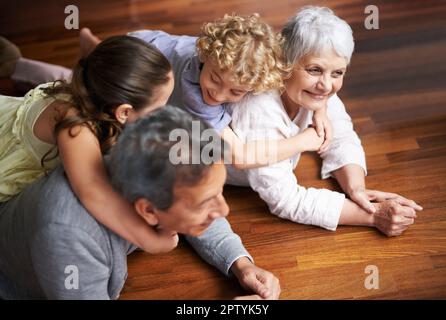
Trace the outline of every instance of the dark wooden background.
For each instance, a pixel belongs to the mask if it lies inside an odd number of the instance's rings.
[[[231,208],[230,221],[259,266],[274,272],[281,280],[283,299],[305,299],[446,298],[446,35],[446,1],[373,1],[380,11],[380,30],[366,30],[364,26],[364,9],[370,1],[356,0],[341,1],[255,0],[180,0],[126,1],[122,0],[40,1],[18,0],[0,2],[0,34],[17,43],[26,57],[69,66],[73,65],[78,56],[77,31],[64,29],[64,7],[69,4],[76,4],[80,11],[80,27],[88,26],[102,38],[141,28],[162,29],[171,33],[197,35],[202,23],[232,12],[243,14],[257,12],[278,30],[290,15],[304,4],[327,5],[352,25],[356,41],[356,50],[340,96],[344,101],[365,147],[369,172],[367,183],[369,188],[395,192],[415,200],[425,208],[411,228],[400,238],[386,238],[373,229],[361,227],[341,227],[334,233],[310,226],[298,225],[272,216],[265,205],[254,192],[247,188],[226,187],[225,195]],[[183,240],[174,252],[157,256],[136,252],[129,257],[129,275],[121,299],[208,299],[229,298],[244,293],[234,279],[230,280],[203,262]],[[320,181],[320,162],[315,155],[305,154],[295,173],[302,185],[338,189],[334,181]],[[380,273],[380,289],[367,291],[364,286],[366,265],[377,265]],[[10,81],[0,79],[1,93],[12,92]]]

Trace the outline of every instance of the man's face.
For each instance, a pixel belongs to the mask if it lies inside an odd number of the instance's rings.
[[[156,210],[155,214],[158,220],[158,227],[167,230],[193,236],[198,236],[203,233],[216,218],[227,216],[230,211],[222,193],[224,184],[226,179],[226,169],[224,164],[214,164],[197,184],[192,186],[187,185],[174,187],[174,203],[168,210],[164,211]]]
[[[252,90],[251,88],[245,85],[237,85],[233,80],[233,74],[231,70],[221,71],[217,65],[211,59],[206,59],[200,74],[200,84],[203,100],[207,105],[219,105],[225,103],[232,103],[240,101],[248,92]]]

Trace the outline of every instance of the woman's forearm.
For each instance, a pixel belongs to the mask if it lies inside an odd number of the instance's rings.
[[[367,212],[359,206],[354,202],[348,199],[345,199],[338,224],[339,225],[350,225],[363,226],[374,227],[374,215]]]
[[[342,189],[346,194],[351,195],[352,192],[356,190],[365,190],[365,174],[363,168],[358,165],[354,164],[348,164],[332,172],[333,176],[335,177]]]

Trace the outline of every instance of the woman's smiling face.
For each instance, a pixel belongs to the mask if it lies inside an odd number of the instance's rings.
[[[293,103],[313,111],[323,108],[327,104],[327,100],[341,89],[345,72],[347,67],[347,59],[339,56],[333,50],[319,55],[314,54],[305,56],[296,63],[293,70],[292,75],[289,79],[285,81],[286,87],[286,95]]]

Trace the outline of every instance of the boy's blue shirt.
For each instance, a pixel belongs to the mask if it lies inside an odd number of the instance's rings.
[[[168,101],[169,104],[183,108],[191,114],[203,121],[207,123],[219,133],[230,124],[231,118],[226,104],[218,105],[208,105],[203,100],[200,84],[200,76],[202,65],[196,51],[196,45],[197,37],[171,35],[163,31],[141,30],[129,34],[155,46],[167,57],[172,66],[175,79],[175,86],[172,94]]]

